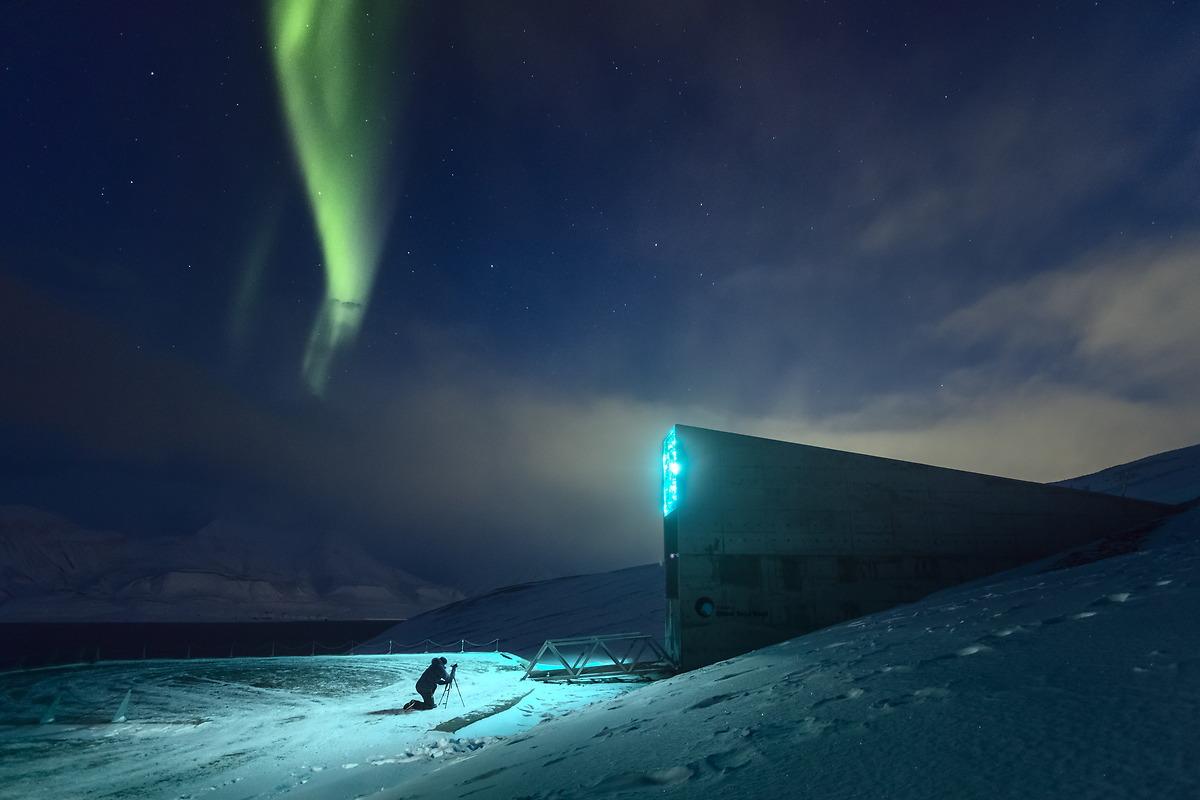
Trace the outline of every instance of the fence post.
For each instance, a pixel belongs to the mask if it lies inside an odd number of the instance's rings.
[[[143,660],[146,658],[147,651],[147,647],[146,643],[143,643],[143,645],[141,657]]]
[[[189,642],[187,645],[186,655],[185,658],[190,660],[192,646]]]
[[[465,639],[461,639],[463,640],[460,640],[460,653],[465,653]]]
[[[389,639],[388,645],[388,649],[387,654],[392,654],[392,650],[393,644],[392,640]]]
[[[234,656],[234,646],[232,643],[230,647],[229,657],[231,660]]]
[[[312,643],[311,651],[310,652],[310,656],[315,656],[315,640],[313,640]]]

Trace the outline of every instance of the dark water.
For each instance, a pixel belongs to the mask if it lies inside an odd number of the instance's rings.
[[[361,620],[323,621],[187,623],[0,623],[0,669],[93,661],[150,658],[202,658],[257,657],[276,655],[324,655],[348,653],[387,652],[388,646],[369,648],[358,647],[361,643],[382,633],[401,620]]]

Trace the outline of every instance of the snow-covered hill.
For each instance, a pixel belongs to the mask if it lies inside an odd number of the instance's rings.
[[[1200,497],[1200,444],[1162,453],[1058,483],[1073,488],[1169,503],[1184,503]]]
[[[458,590],[433,584],[377,561],[343,538],[290,539],[246,525],[218,520],[191,536],[147,538],[84,529],[57,515],[25,507],[5,506],[0,507],[0,621],[153,621],[162,620],[215,621],[261,619],[324,619],[402,618],[462,598]]]
[[[482,643],[498,639],[501,650],[531,658],[545,639],[609,633],[646,633],[661,639],[664,629],[664,571],[660,564],[651,564],[604,573],[574,576],[505,587],[430,611],[400,623],[365,645],[364,650],[386,644],[389,640],[399,644],[412,644],[427,640],[444,643],[465,640]]]

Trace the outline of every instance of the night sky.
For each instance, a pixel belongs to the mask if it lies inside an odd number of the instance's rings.
[[[1200,3],[452,3],[354,6],[348,24],[369,46],[329,56],[336,69],[308,69],[299,79],[332,86],[363,121],[364,148],[319,146],[320,157],[353,168],[348,240],[377,253],[364,301],[343,306],[362,320],[317,382],[304,366],[325,301],[327,261],[284,96],[269,7],[256,3],[63,3],[6,3],[0,18],[0,102],[3,138],[0,259],[0,501],[58,510],[83,524],[146,535],[189,533],[216,515],[254,518],[279,531],[337,531],[412,572],[467,587],[651,562],[659,557],[658,446],[672,422],[694,424],[1037,480],[1063,478],[1200,440]]]

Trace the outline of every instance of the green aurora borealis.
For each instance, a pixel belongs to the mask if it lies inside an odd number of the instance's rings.
[[[325,296],[309,336],[302,367],[303,377],[316,395],[324,392],[337,352],[353,342],[361,326],[370,297],[385,236],[392,193],[388,184],[390,154],[394,151],[395,109],[393,50],[400,13],[399,2],[323,2],[319,0],[272,0],[269,9],[269,30],[280,97],[324,256]]]

